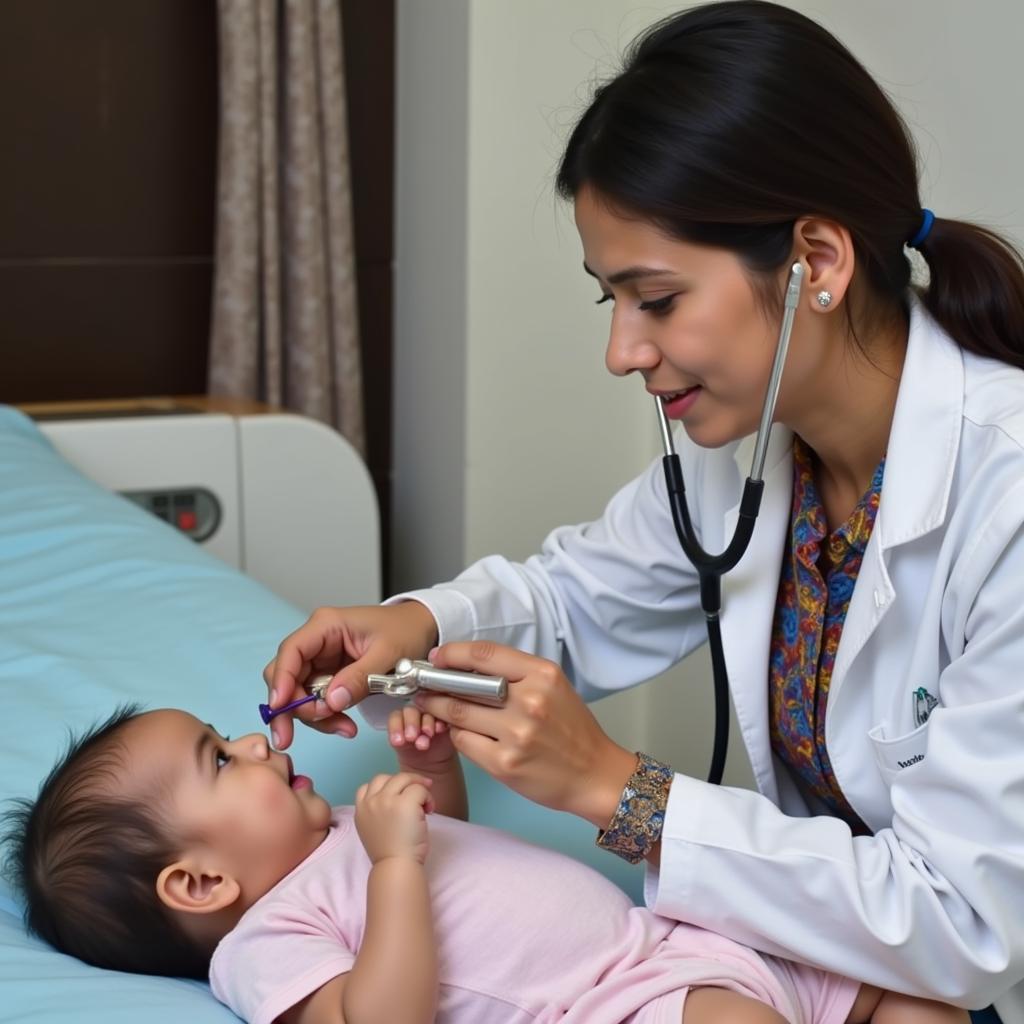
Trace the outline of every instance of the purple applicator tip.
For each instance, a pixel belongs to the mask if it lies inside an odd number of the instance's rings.
[[[273,718],[280,714],[290,711],[306,703],[319,699],[315,693],[293,701],[278,709],[273,709],[267,704],[259,704],[258,708],[262,720],[265,724],[269,724]]]

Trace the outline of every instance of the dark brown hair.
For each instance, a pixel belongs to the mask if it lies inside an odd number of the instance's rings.
[[[24,895],[26,924],[34,933],[57,949],[97,967],[138,973],[207,979],[209,958],[179,927],[156,894],[158,873],[179,853],[162,820],[142,801],[109,795],[110,784],[127,771],[118,737],[122,728],[141,713],[137,705],[126,705],[76,739],[70,736],[67,749],[42,784],[36,800],[20,799],[4,814],[5,872]]]
[[[763,0],[739,0],[699,6],[655,23],[628,48],[621,72],[599,88],[571,134],[556,178],[559,194],[571,199],[587,184],[614,208],[647,221],[681,240],[730,249],[755,273],[776,272],[791,257],[794,221],[808,214],[833,219],[849,229],[865,282],[877,308],[897,310],[910,283],[910,267],[903,248],[923,223],[915,154],[907,128],[885,93],[843,45],[819,25],[795,11]],[[931,283],[921,297],[932,316],[962,348],[1024,368],[1024,269],[1018,250],[993,232],[965,222],[936,218],[927,239],[918,246],[928,265]]]

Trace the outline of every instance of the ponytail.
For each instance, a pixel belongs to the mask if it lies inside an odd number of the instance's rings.
[[[967,351],[1024,369],[1024,258],[1014,245],[991,230],[964,221],[936,219],[926,239],[918,247],[929,268],[930,284],[920,295],[927,310],[948,335]]]

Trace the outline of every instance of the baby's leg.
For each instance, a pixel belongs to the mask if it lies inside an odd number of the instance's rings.
[[[940,1002],[898,994],[893,992],[885,992],[881,997],[876,1010],[870,1019],[872,1024],[969,1024],[969,1015],[967,1011]]]
[[[683,1011],[682,1024],[721,1024],[725,1022],[732,1024],[787,1024],[786,1019],[773,1008],[762,1002],[726,989],[711,987],[692,988],[687,994]]]
[[[847,1019],[847,1024],[969,1024],[968,1012],[944,1003],[887,992],[864,985]],[[727,1021],[731,1024],[786,1024],[786,1019],[773,1008],[759,1001],[722,988],[703,987],[691,989],[687,995],[681,1024],[720,1024]]]
[[[847,1018],[847,1024],[969,1024],[968,1012],[943,1003],[884,991],[873,986],[863,985]]]

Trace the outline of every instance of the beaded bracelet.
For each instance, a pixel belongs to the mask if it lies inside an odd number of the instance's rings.
[[[642,860],[661,837],[668,797],[674,774],[672,768],[641,752],[637,752],[637,766],[627,782],[607,829],[598,831],[596,845],[615,854],[634,864]]]

